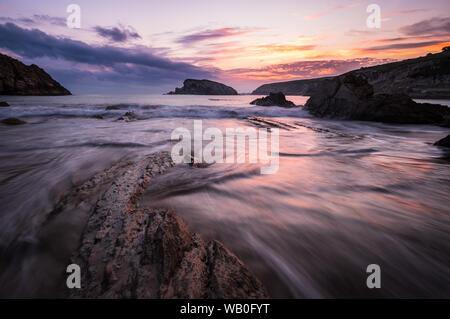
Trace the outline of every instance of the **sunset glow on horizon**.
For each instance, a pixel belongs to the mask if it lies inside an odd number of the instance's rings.
[[[366,10],[371,1],[252,1],[230,1],[224,2],[196,0],[191,2],[173,1],[76,1],[81,9],[81,29],[71,29],[66,26],[68,2],[18,0],[20,1],[0,1],[0,52],[10,55],[28,64],[34,63],[44,68],[59,81],[78,93],[94,92],[93,87],[100,91],[113,91],[118,87],[126,91],[161,93],[180,84],[184,78],[206,78],[221,81],[234,87],[241,92],[249,92],[264,83],[335,75],[359,68],[439,52],[450,43],[450,4],[447,0],[427,2],[419,1],[376,1],[381,9],[381,28],[367,28],[366,21],[369,15]]]

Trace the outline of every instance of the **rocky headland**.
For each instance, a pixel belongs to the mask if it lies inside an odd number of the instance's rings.
[[[176,88],[175,91],[172,91],[167,94],[181,94],[202,95],[238,95],[237,91],[231,87],[218,82],[203,79],[205,80],[186,79],[183,83],[183,88]]]
[[[429,124],[448,125],[449,110],[447,106],[425,103],[416,103],[411,98],[404,94],[386,94],[388,93],[375,94],[373,86],[368,81],[362,77],[354,74],[347,74],[345,75],[329,79],[322,83],[319,89],[313,91],[310,98],[305,105],[305,109],[315,116],[329,118],[349,120],[374,121],[389,123],[418,124]]]
[[[374,88],[375,92],[390,94],[403,93],[413,98],[430,98],[443,99],[450,98],[450,50],[443,50],[442,52],[434,54],[429,54],[425,56],[386,64],[363,68],[346,73],[345,75],[351,74],[360,76],[368,81]],[[300,95],[309,96],[326,82],[335,77],[325,77],[319,78],[264,84],[251,93],[257,95],[268,94],[271,92],[281,92],[287,95]]]
[[[0,54],[0,95],[71,95],[70,91],[65,88],[42,69],[34,64],[28,66],[19,61],[4,54]]]

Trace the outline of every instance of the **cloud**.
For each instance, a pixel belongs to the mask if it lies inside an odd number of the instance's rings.
[[[289,52],[308,51],[313,50],[318,46],[314,45],[292,45],[276,44],[273,44],[269,45],[261,45],[257,47],[271,52],[285,53]]]
[[[273,80],[302,79],[312,78],[324,76],[331,76],[340,74],[363,67],[371,66],[396,61],[392,59],[355,58],[357,59],[337,60],[329,60],[303,61],[285,64],[276,64],[260,68],[236,69],[226,71],[230,74],[241,79],[256,80],[262,80],[266,81]]]
[[[405,15],[420,12],[430,11],[427,9],[411,9],[409,10],[405,10],[393,11],[386,14],[388,15]]]
[[[0,24],[0,47],[11,51],[29,60],[43,59],[50,61],[67,61],[67,68],[58,70],[63,85],[70,75],[69,69],[83,67],[84,75],[89,74],[98,80],[105,81],[114,81],[124,83],[158,84],[178,81],[189,77],[198,78],[213,78],[218,74],[219,70],[202,68],[183,62],[175,62],[166,58],[155,55],[154,50],[148,47],[123,48],[112,46],[93,46],[81,41],[49,35],[37,29],[25,29],[11,23]],[[63,79],[64,73],[68,76]],[[47,63],[51,67],[53,63]]]
[[[0,17],[0,21],[3,22],[9,22],[18,24],[22,24],[30,26],[35,26],[43,24],[49,24],[57,26],[66,26],[66,18],[62,17],[57,17],[53,16],[45,15],[34,14],[33,16],[29,17],[14,18],[6,17]]]
[[[416,48],[426,47],[438,44],[444,43],[447,41],[438,40],[440,41],[413,42],[407,43],[399,43],[380,46],[369,47],[363,50],[370,51],[375,51],[396,50],[400,50]]]
[[[417,23],[400,28],[400,32],[410,36],[431,35],[450,35],[450,17],[443,18],[439,18],[435,17],[430,19],[421,21]]]
[[[191,34],[183,36],[177,39],[176,42],[184,44],[189,44],[207,40],[224,38],[246,34],[250,32],[250,30],[248,30],[237,28],[223,28],[219,29],[211,30],[206,30]]]
[[[333,6],[328,9],[321,12],[317,13],[313,15],[305,16],[304,17],[305,20],[314,20],[331,14],[348,8],[356,7],[361,5],[362,4],[358,2],[354,2],[354,3]]]
[[[94,29],[97,34],[105,38],[115,42],[127,42],[128,40],[137,39],[141,39],[141,37],[134,29],[130,27],[126,28],[121,25],[117,27],[107,28],[99,26],[96,26]]]

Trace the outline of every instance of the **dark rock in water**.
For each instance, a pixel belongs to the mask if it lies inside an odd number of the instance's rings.
[[[108,106],[104,109],[107,110],[119,110],[120,108],[119,106],[113,105],[112,106]]]
[[[6,118],[1,121],[1,123],[9,125],[19,125],[26,124],[27,122],[20,119],[14,118]]]
[[[7,102],[3,101],[0,101],[0,107],[9,107],[10,106]]]
[[[447,106],[425,103],[416,103],[411,98],[404,94],[374,94],[373,88],[364,78],[351,74],[345,75],[324,81],[320,89],[316,90],[307,102],[305,108],[314,116],[350,120],[373,121],[391,123],[418,124],[438,124],[443,123],[449,111]]]
[[[261,106],[271,106],[290,107],[294,107],[296,106],[293,102],[286,100],[285,96],[283,93],[279,92],[280,93],[270,93],[269,96],[268,96],[261,98],[256,99],[249,104],[251,104]]]
[[[224,85],[224,84],[208,80],[204,80],[186,79],[183,83],[183,88],[176,88],[175,91],[170,92],[167,94],[182,94],[203,95],[238,95],[237,91],[231,87]]]
[[[103,119],[103,116],[99,115],[93,115],[92,118],[97,119]]]
[[[56,81],[47,73],[45,71],[34,64],[28,66],[17,60],[6,55],[0,54],[0,95],[71,95],[71,93]]]
[[[440,140],[433,144],[437,146],[450,147],[450,135],[448,135],[448,136]]]
[[[133,112],[126,112],[125,114],[117,119],[118,121],[123,120],[127,122],[138,120],[138,116]]]

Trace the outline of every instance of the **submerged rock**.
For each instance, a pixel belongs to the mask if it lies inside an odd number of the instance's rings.
[[[122,120],[127,122],[134,121],[138,120],[138,117],[134,112],[130,111],[132,112],[127,112],[116,120],[120,121]]]
[[[7,102],[3,101],[0,101],[0,107],[9,107],[10,106]]]
[[[9,125],[22,125],[27,123],[26,121],[16,118],[8,118],[1,120],[1,123]]]
[[[28,66],[17,60],[6,55],[0,54],[0,95],[71,95],[71,93],[41,68],[34,64]]]
[[[437,146],[450,147],[450,135],[448,135],[448,136],[440,140],[433,144]]]
[[[103,116],[101,115],[93,115],[92,118],[95,119],[103,119]]]
[[[113,105],[112,106],[108,106],[104,109],[107,110],[119,110],[120,108],[119,106]]]
[[[183,88],[176,88],[175,91],[172,91],[167,94],[182,94],[203,95],[238,95],[237,91],[231,87],[218,82],[208,80],[204,80],[186,79],[183,83]]]
[[[444,122],[446,116],[449,112],[447,106],[425,103],[416,103],[411,98],[404,94],[374,94],[373,88],[364,78],[349,74],[324,81],[322,86],[313,93],[304,108],[314,116],[340,119],[370,121],[390,123],[421,124],[439,124]]]
[[[281,92],[277,92],[279,93],[270,93],[269,96],[264,97],[253,100],[253,101],[249,103],[253,105],[264,106],[271,106],[290,107],[294,107],[296,106],[293,102],[286,100],[285,95]]]

